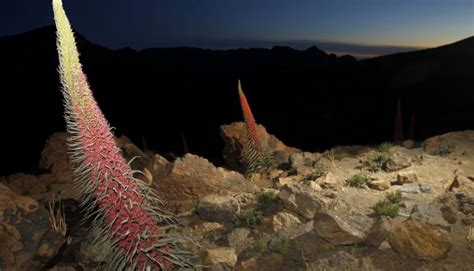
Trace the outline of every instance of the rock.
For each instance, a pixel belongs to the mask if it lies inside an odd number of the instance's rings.
[[[469,228],[468,232],[467,241],[470,242],[474,241],[474,229],[473,225],[470,225]]]
[[[372,181],[369,185],[372,189],[380,191],[384,191],[390,188],[391,186],[391,185],[390,181],[386,180],[374,180],[376,181]]]
[[[374,221],[366,214],[359,212],[351,207],[347,204],[341,201],[333,207],[335,208],[321,210],[317,212],[314,217],[314,228],[318,236],[321,237],[330,243],[336,245],[351,245],[360,243],[364,241]]]
[[[418,204],[413,207],[412,212],[410,216],[411,219],[417,220],[427,224],[439,227],[449,231],[451,228],[450,224],[444,219],[443,214],[441,210],[441,206],[440,206],[435,202],[428,203]]]
[[[48,139],[42,152],[40,161],[39,168],[45,170],[50,170],[54,176],[56,180],[60,183],[67,183],[72,181],[73,175],[71,167],[68,161],[68,155],[66,141],[68,137],[68,134],[64,132],[58,132],[52,134]]]
[[[380,247],[382,243],[386,240],[388,234],[392,227],[392,221],[390,218],[386,217],[382,217],[376,221],[372,226],[364,242],[366,245],[374,247]]]
[[[258,270],[257,260],[254,258],[250,258],[250,259],[243,261],[238,264],[234,270],[235,271],[254,271]]]
[[[335,175],[330,172],[328,172],[328,173],[320,177],[315,181],[321,188],[326,189],[331,189],[335,191],[336,191],[340,188],[339,183],[338,185]]]
[[[459,166],[460,165],[462,165],[466,166],[471,164],[471,161],[467,160],[462,160],[458,161]]]
[[[237,255],[238,255],[253,244],[254,240],[249,236],[251,232],[249,229],[245,228],[236,228],[227,236],[228,246],[234,248],[235,251]]]
[[[397,176],[397,180],[395,184],[402,185],[404,184],[417,182],[418,180],[416,173],[413,171],[401,171],[403,172],[398,172]]]
[[[80,267],[84,270],[93,270],[97,271],[102,270],[101,266],[103,266],[111,258],[112,252],[112,247],[111,242],[96,242],[95,240],[97,237],[97,233],[90,231],[85,240],[81,242],[78,250],[75,254],[76,261]]]
[[[288,212],[283,211],[276,214],[270,217],[266,223],[268,223],[272,231],[277,234],[285,236],[291,239],[293,239],[297,237],[313,230],[313,221],[311,220],[306,223],[302,223],[300,219],[294,215]]]
[[[208,221],[221,222],[229,222],[233,220],[233,215],[239,211],[240,207],[237,201],[231,196],[226,196],[210,195],[205,197],[200,200],[196,211],[201,218]]]
[[[219,248],[209,249],[204,251],[201,256],[203,265],[209,266],[209,270],[230,270],[236,265],[237,261],[237,256],[234,249],[229,247],[217,247]]]
[[[407,220],[401,224],[388,234],[388,239],[390,244],[393,249],[402,255],[421,260],[433,261],[441,258],[445,256],[452,246],[450,242],[448,234],[443,230],[437,227],[414,220]]]
[[[79,269],[77,269],[72,265],[59,264],[57,265],[52,268],[48,269],[48,271],[75,271]]]
[[[264,254],[260,256],[257,260],[258,266],[263,268],[259,270],[272,271],[277,271],[281,270],[281,268],[284,262],[284,260],[283,256],[277,253],[267,253],[269,254]]]
[[[291,170],[293,174],[301,176],[307,176],[314,172],[314,165],[316,164],[318,157],[308,152],[296,152],[298,153],[293,153],[289,158],[291,165]]]
[[[406,183],[399,188],[399,191],[403,193],[413,194],[426,193],[430,193],[433,191],[432,190],[431,186],[427,184],[417,183]]]
[[[413,162],[411,158],[407,155],[401,152],[395,152],[390,158],[387,162],[387,170],[390,171],[395,171],[403,169],[411,166]]]
[[[453,191],[453,189],[458,188],[460,187],[460,183],[457,177],[459,176],[457,175],[453,178],[448,180],[443,186],[444,191],[446,192]]]
[[[328,193],[334,193],[334,191],[330,191],[326,190],[322,191],[322,189],[320,185],[315,182],[311,181],[308,185],[310,189],[316,192],[321,192],[321,195],[326,196],[327,196]]]
[[[432,193],[432,189],[433,190],[431,185],[423,183],[419,183],[419,187],[421,192],[424,193]]]
[[[274,169],[270,169],[268,173],[268,178],[272,181],[276,180],[281,177],[286,177],[288,173],[283,170],[276,168],[272,168]]]
[[[132,161],[130,165],[133,170],[137,170],[142,172],[143,174],[139,173],[135,173],[134,177],[142,180],[148,183],[153,182],[153,174],[155,163],[155,157],[144,152],[134,144],[129,138],[122,134],[119,138],[115,137],[115,140],[123,155],[126,161]]]
[[[38,246],[42,237],[48,230],[48,211],[34,199],[16,194],[3,184],[0,184],[0,269],[5,271],[16,270],[32,270],[29,266],[35,255]]]
[[[124,157],[127,161],[131,161],[133,159],[131,165],[131,169],[143,171],[145,168],[152,169],[154,165],[155,161],[155,157],[149,155],[144,152],[134,144],[129,138],[124,135],[119,136],[121,137],[115,138],[117,145],[121,150]]]
[[[321,196],[316,192],[309,187],[303,184],[288,184],[283,187],[278,196],[281,201],[286,208],[295,212],[309,219],[313,219],[316,212],[320,211],[325,205],[329,204],[329,201]]]
[[[214,222],[206,222],[200,223],[200,220],[196,221],[196,217],[192,223],[197,223],[193,226],[189,225],[185,227],[179,227],[178,233],[185,237],[187,237],[180,244],[180,248],[186,251],[190,252],[194,255],[199,255],[200,251],[204,248],[212,247],[216,242],[224,237],[225,231],[224,225]],[[183,217],[180,217],[179,220],[183,220]]]
[[[57,265],[52,268],[48,269],[48,271],[74,271],[79,270],[75,268],[74,265],[59,264]]]
[[[39,244],[37,249],[35,258],[35,262],[38,262],[36,266],[40,267],[43,266],[49,262],[55,257],[57,256],[59,250],[66,242],[66,237],[59,233],[58,233],[51,229],[49,229],[43,236]]]
[[[154,159],[154,171],[156,172],[164,170],[170,163],[166,158],[158,154],[155,154]]]
[[[458,213],[457,206],[457,201],[454,195],[450,193],[451,194],[446,194],[442,196],[439,200],[439,201],[441,205],[440,211],[442,212],[443,217],[449,224],[453,224],[457,222],[457,211]]]
[[[309,266],[307,270],[333,270],[331,271],[340,270],[368,270],[361,267],[358,259],[354,256],[347,252],[343,251],[336,251],[327,256],[319,259],[314,263]]]
[[[295,176],[284,177],[281,177],[277,179],[278,180],[274,183],[274,187],[277,189],[281,189],[284,185],[289,184],[291,184],[299,182],[301,179],[301,177],[297,176],[293,175]]]
[[[225,143],[225,146],[223,152],[223,157],[227,165],[231,168],[236,170],[240,170],[244,167],[243,148],[247,141],[247,131],[243,122],[235,122],[229,125],[222,125],[220,128],[220,134]],[[267,151],[277,157],[279,162],[288,161],[288,157],[299,150],[294,148],[288,147],[274,136],[268,133],[263,125],[257,125],[258,133],[261,139],[262,145],[266,146]]]
[[[445,184],[444,188],[446,192],[447,191],[462,192],[473,193],[474,191],[474,183],[467,177],[461,174],[456,174],[456,175],[452,181]]]
[[[10,175],[5,178],[5,182],[8,187],[14,192],[21,195],[28,196],[34,194],[38,194],[43,193],[47,191],[47,185],[46,178],[38,178],[34,175],[19,173]]]
[[[223,225],[219,223],[213,222],[205,222],[203,223],[195,226],[194,229],[194,230],[199,232],[201,233],[205,233],[216,232],[225,230]]]
[[[275,150],[272,154],[271,166],[272,165],[276,167],[284,169],[288,169],[290,166],[289,156],[286,150]]]
[[[470,195],[468,195],[464,193],[458,193],[457,192],[456,197],[458,203],[458,207],[459,211],[466,215],[469,215],[474,216],[474,197]]]
[[[199,200],[209,195],[234,195],[243,192],[253,193],[257,191],[255,185],[244,178],[241,174],[221,168],[217,168],[206,159],[191,154],[187,154],[183,157],[177,159],[168,165],[165,170],[156,173],[152,186],[156,191],[157,195],[166,203],[166,208],[171,211],[177,214],[188,214],[194,212]]]
[[[430,153],[437,149],[441,144],[444,140],[441,136],[434,136],[436,137],[432,137],[426,140],[424,145],[423,148],[424,151]]]
[[[411,140],[405,140],[402,144],[403,147],[409,149],[413,148],[415,145],[415,141]]]
[[[48,186],[48,191],[44,193],[38,194],[34,194],[28,195],[32,198],[36,200],[45,202],[49,201],[58,200],[72,199],[78,202],[80,201],[80,194],[75,186],[71,183],[61,184],[54,183],[49,185]],[[41,176],[41,175],[37,177],[39,181]]]
[[[52,134],[48,139],[42,152],[40,161],[39,168],[45,170],[50,170],[58,183],[67,183],[72,181],[73,177],[73,171],[68,159],[68,148],[66,143],[69,136],[66,132],[58,132]],[[149,171],[153,170],[153,159],[142,151],[129,140],[126,136],[123,135],[119,138],[115,138],[116,143],[121,150],[124,157],[128,161],[135,157],[131,165],[132,169],[139,170],[143,172],[146,167]],[[145,176],[138,174],[135,177],[141,178]]]
[[[392,247],[391,247],[389,242],[386,240],[384,240],[378,248],[381,250],[385,250],[392,249]]]

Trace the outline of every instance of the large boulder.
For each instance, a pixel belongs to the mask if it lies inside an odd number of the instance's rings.
[[[53,175],[56,183],[69,183],[73,178],[73,173],[71,165],[69,162],[67,141],[69,134],[65,132],[56,132],[49,137],[41,154],[41,158],[39,164],[39,168],[43,170],[49,170]],[[123,135],[115,138],[116,144],[121,149],[123,157],[128,161],[133,160],[131,164],[132,169],[141,171],[145,173],[147,170],[151,172],[153,171],[155,159],[151,154],[145,153],[132,143],[130,139]],[[142,174],[136,174],[135,177],[142,178],[147,178]]]
[[[389,159],[386,166],[388,171],[395,171],[403,169],[409,167],[413,164],[412,160],[409,156],[404,153],[400,152],[395,152]]]
[[[39,194],[43,193],[47,191],[47,186],[51,180],[48,179],[55,178],[49,174],[45,174],[38,176],[32,175],[30,174],[18,173],[10,175],[5,178],[5,184],[14,192],[18,194],[26,196],[31,195]]]
[[[187,153],[184,157],[176,159],[175,161],[167,165],[162,171],[156,172],[152,186],[160,197],[166,204],[167,209],[177,214],[189,213],[195,210],[200,199],[210,195],[218,195],[222,196],[239,194],[240,192],[253,193],[256,191],[256,187],[239,173],[226,170],[222,168],[217,168],[206,159]]]
[[[245,125],[243,122],[235,122],[228,125],[222,125],[220,129],[220,134],[226,144],[223,151],[223,157],[227,165],[233,169],[238,170],[242,170],[244,163],[244,157],[243,150],[247,140],[247,133]],[[257,125],[258,132],[262,143],[268,152],[274,156],[279,161],[272,161],[276,164],[289,163],[289,156],[293,153],[301,151],[295,148],[288,147],[273,135],[269,134],[263,125]]]
[[[422,203],[414,205],[413,209],[412,209],[410,218],[419,221],[423,222],[427,224],[439,227],[449,231],[451,229],[451,225],[445,219],[443,216],[442,207],[441,205],[438,205],[437,201],[432,201],[434,202]]]
[[[283,204],[285,208],[295,212],[309,219],[313,219],[316,213],[322,209],[326,206],[330,204],[330,200],[321,196],[318,192],[314,191],[311,187],[301,183],[296,184],[288,184],[284,186],[278,195],[278,197]]]
[[[388,239],[392,248],[402,255],[413,258],[430,261],[439,259],[445,256],[452,246],[447,232],[437,227],[415,220],[407,220],[401,224],[388,234]]]
[[[227,242],[229,247],[231,247],[235,249],[237,255],[238,255],[243,252],[243,251],[249,247],[251,247],[254,242],[254,240],[251,236],[251,232],[249,228],[244,228],[238,227],[240,228],[235,228],[227,237]]]
[[[67,183],[71,181],[73,173],[70,165],[68,161],[68,153],[67,148],[66,141],[69,136],[67,132],[56,132],[51,135],[47,140],[42,152],[40,161],[39,166],[40,169],[47,170],[51,171],[54,176],[59,183]]]
[[[221,222],[227,221],[228,222],[232,221],[234,214],[238,212],[240,208],[238,201],[232,196],[209,195],[201,199],[198,204],[196,212],[203,219],[208,221]]]
[[[397,173],[397,181],[393,183],[396,184],[401,185],[409,183],[414,183],[418,181],[418,178],[416,172],[412,171],[402,171]]]
[[[152,177],[152,173],[154,170],[156,158],[160,158],[144,152],[134,144],[129,138],[123,135],[115,139],[117,146],[121,149],[123,157],[128,161],[133,160],[130,165],[132,169],[141,171],[145,174],[136,174],[135,178],[136,177],[149,182],[153,181],[148,179]],[[149,172],[151,176],[147,176]]]
[[[48,211],[34,199],[16,194],[3,184],[0,184],[0,270],[32,270],[30,265],[34,257],[41,239],[48,230]]]
[[[110,241],[100,242],[96,241],[98,237],[97,234],[99,233],[96,231],[90,231],[80,243],[79,247],[75,255],[75,259],[79,266],[84,270],[89,270],[94,271],[103,270],[102,266],[103,267],[113,254],[111,242]]]
[[[209,249],[202,252],[201,256],[203,264],[209,268],[205,270],[231,270],[236,265],[237,261],[237,256],[234,249],[229,247],[219,247],[217,248]]]
[[[297,237],[313,230],[313,222],[311,219],[308,223],[303,223],[298,217],[293,214],[289,212],[282,211],[275,214],[265,219],[265,223],[269,226],[272,232],[278,235],[282,235],[287,237],[293,239]]]
[[[351,245],[363,242],[366,238],[374,222],[373,218],[369,217],[368,214],[354,208],[353,208],[343,201],[338,201],[333,208],[320,210],[316,213],[314,219],[314,229],[318,235],[330,243],[336,245]]]

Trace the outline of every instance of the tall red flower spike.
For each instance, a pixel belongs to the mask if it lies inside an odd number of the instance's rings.
[[[167,226],[159,227],[159,223],[166,222],[168,217],[161,215],[160,202],[152,190],[142,182],[133,177],[133,172],[122,155],[115,142],[108,123],[97,104],[90,89],[85,75],[82,70],[73,32],[63,8],[61,0],[53,0],[54,17],[57,29],[57,46],[59,57],[59,69],[65,108],[65,118],[67,125],[67,130],[71,135],[68,141],[70,156],[74,169],[74,182],[82,196],[82,205],[88,218],[92,218],[92,229],[98,237],[98,242],[103,242],[111,245],[111,254],[105,270],[168,270],[175,268],[192,266],[187,259],[188,253],[178,249],[176,245],[176,237],[166,232]]]
[[[246,173],[258,172],[259,171],[266,167],[266,157],[264,149],[258,131],[257,125],[249,105],[246,97],[242,90],[240,80],[238,80],[238,89],[240,98],[240,102],[247,131],[247,144],[244,148],[244,156],[246,165]]]

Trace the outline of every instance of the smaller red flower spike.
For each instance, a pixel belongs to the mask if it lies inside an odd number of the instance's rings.
[[[258,171],[265,166],[264,152],[258,131],[257,125],[249,105],[246,97],[242,89],[240,80],[238,80],[238,88],[241,106],[245,123],[247,130],[247,146],[244,146],[244,154],[246,166],[246,172],[249,173]]]

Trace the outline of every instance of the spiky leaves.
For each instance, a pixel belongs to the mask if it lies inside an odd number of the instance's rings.
[[[242,89],[240,80],[238,80],[238,88],[241,106],[247,132],[247,139],[246,144],[243,151],[244,152],[245,166],[246,173],[258,172],[262,170],[267,167],[268,163],[268,156],[263,144],[260,138],[258,131],[257,125],[249,105],[246,97]]]
[[[74,168],[75,182],[82,197],[82,205],[88,217],[93,219],[92,229],[99,238],[98,242],[111,244],[112,254],[106,270],[123,270],[127,269],[140,270],[167,270],[177,267],[190,267],[187,257],[188,253],[178,250],[175,237],[166,232],[166,228],[157,226],[162,222],[166,221],[167,217],[160,215],[159,202],[153,191],[139,180],[133,178],[133,172],[123,157],[113,138],[110,127],[95,100],[90,89],[85,75],[82,70],[73,32],[63,8],[61,0],[53,0],[54,17],[57,29],[57,46],[59,57],[59,70],[64,100],[67,129],[71,136],[68,141],[70,159]]]

